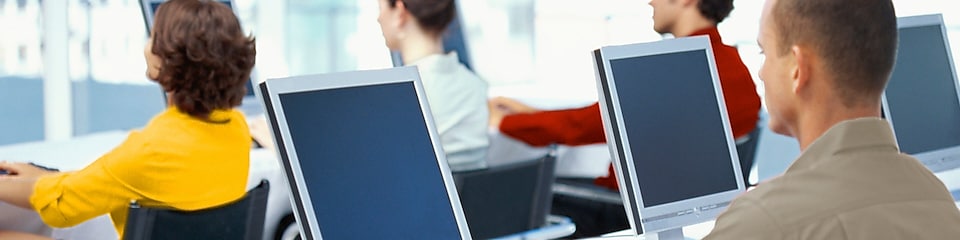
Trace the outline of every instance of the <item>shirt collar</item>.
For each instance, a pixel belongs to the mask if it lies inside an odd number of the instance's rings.
[[[710,27],[699,30],[691,34],[691,36],[706,35],[708,35],[710,39],[711,43],[722,43],[722,39],[720,35],[716,26],[712,26],[714,27]]]
[[[796,171],[813,168],[825,161],[829,161],[834,158],[833,156],[846,152],[866,148],[885,148],[896,152],[900,152],[897,143],[889,123],[885,120],[874,117],[869,117],[844,121],[837,124],[832,127],[812,143],[787,170],[787,172]]]
[[[232,112],[233,110],[227,110],[217,109],[212,111],[209,115],[207,119],[201,119],[193,117],[185,112],[181,111],[175,106],[168,106],[165,112],[165,114],[173,115],[188,119],[197,120],[210,123],[225,123],[230,121],[233,116]]]
[[[441,69],[446,68],[452,67],[451,63],[458,63],[458,57],[457,52],[453,51],[445,54],[435,54],[424,57],[407,64],[404,66],[418,66],[418,68],[425,68],[436,67]]]

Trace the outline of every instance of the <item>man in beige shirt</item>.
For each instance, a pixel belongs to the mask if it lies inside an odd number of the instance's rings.
[[[960,212],[942,182],[915,159],[900,152],[889,124],[880,117],[881,95],[892,70],[896,54],[897,40],[896,18],[891,0],[768,0],[763,10],[758,41],[766,56],[759,76],[764,82],[771,129],[778,133],[795,137],[804,151],[782,176],[761,184],[753,190],[737,198],[726,212],[720,215],[713,230],[705,239],[960,239]]]

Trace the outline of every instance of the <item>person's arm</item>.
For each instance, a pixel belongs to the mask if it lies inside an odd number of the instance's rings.
[[[29,198],[33,193],[33,188],[38,178],[45,175],[52,174],[56,172],[47,171],[26,163],[15,163],[1,162],[0,169],[8,173],[5,175],[0,175],[0,201],[6,202],[15,206],[27,209],[32,209],[29,202]]]
[[[586,107],[574,109],[550,111],[545,111],[527,114],[517,114],[505,116],[499,126],[499,130],[506,135],[524,142],[533,146],[545,146],[554,143],[568,145],[581,145],[599,143],[604,143],[606,140],[599,108],[599,104],[596,103]]]
[[[125,208],[129,205],[131,200],[137,200],[139,195],[112,174],[106,170],[106,165],[121,161],[150,161],[151,153],[145,152],[135,144],[130,144],[131,138],[128,137],[126,141],[83,169],[78,171],[55,173],[38,177],[32,187],[32,193],[27,195],[29,201],[28,208],[35,210],[46,224],[58,228],[74,226],[92,218]],[[134,172],[141,172],[145,169],[127,169]],[[21,202],[24,196],[19,196]]]
[[[0,230],[0,239],[5,239],[28,240],[52,240],[52,238],[36,235],[26,233],[14,232],[4,231]]]
[[[0,201],[5,202],[18,207],[28,209],[32,209],[29,203],[29,197],[33,191],[33,186],[36,181],[36,178],[8,177],[0,177]]]
[[[717,219],[714,228],[703,240],[754,240],[777,239],[783,239],[782,231],[776,221],[767,213],[765,209],[749,199],[736,199]]]

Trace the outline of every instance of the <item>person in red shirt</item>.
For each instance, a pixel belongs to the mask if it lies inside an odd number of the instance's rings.
[[[654,30],[662,34],[671,34],[677,37],[704,35],[709,36],[715,57],[718,72],[734,138],[741,139],[756,130],[759,116],[760,100],[749,70],[743,63],[736,48],[724,45],[716,25],[726,18],[733,7],[733,0],[651,0],[649,4],[653,7]],[[533,146],[545,146],[551,144],[578,145],[604,143],[606,140],[598,102],[582,108],[548,111],[536,109],[509,98],[497,97],[489,101],[491,126],[496,127],[504,134]],[[614,190],[618,190],[617,181],[610,164],[608,176],[596,179],[595,184]],[[741,161],[745,181],[752,163],[752,158],[744,157]]]

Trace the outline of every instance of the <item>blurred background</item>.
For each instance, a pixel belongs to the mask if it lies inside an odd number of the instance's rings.
[[[164,107],[159,87],[144,77],[143,47],[147,36],[138,0],[61,0],[66,6],[67,25],[54,29],[62,36],[65,29],[68,46],[63,50],[45,52],[42,42],[46,32],[44,11],[39,0],[0,0],[0,145],[84,135],[104,131],[133,129],[143,125]],[[571,0],[462,0],[460,4],[462,29],[474,70],[491,85],[490,96],[520,96],[572,103],[588,103],[596,100],[595,80],[589,52],[601,46],[653,41],[664,38],[652,30],[651,10],[646,1],[630,0],[575,1]],[[377,21],[379,6],[376,0],[236,0],[236,9],[246,31],[257,38],[258,55],[255,78],[258,82],[270,78],[365,69],[392,67],[390,55],[384,44]],[[725,42],[738,48],[744,61],[755,75],[762,60],[755,42],[762,0],[737,0],[731,16],[718,26]],[[898,16],[943,13],[954,50],[960,45],[960,8],[947,8],[947,0],[894,0]],[[45,81],[45,54],[54,59],[67,59],[66,65],[55,70],[66,71],[69,81]],[[71,127],[58,129],[56,134],[45,132],[46,114]],[[69,102],[69,106],[62,112],[44,112],[45,101]],[[53,96],[44,96],[44,84],[66,90]]]

